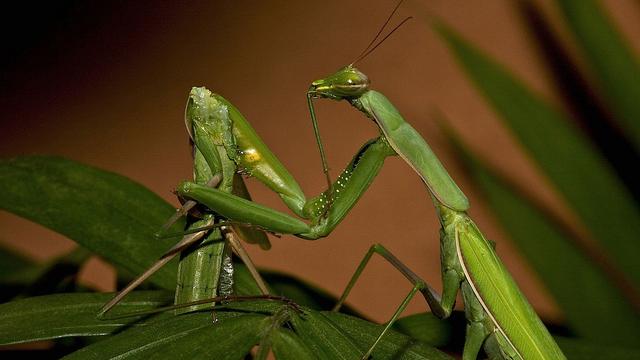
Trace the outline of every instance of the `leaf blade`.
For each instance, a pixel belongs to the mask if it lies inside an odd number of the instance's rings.
[[[0,344],[5,345],[74,336],[92,336],[109,334],[127,325],[136,322],[138,318],[133,318],[118,320],[97,320],[97,314],[102,305],[111,298],[113,294],[85,293],[70,293],[40,296],[14,301],[0,305]],[[145,291],[133,293],[122,302],[118,308],[114,309],[114,314],[148,309],[155,306],[164,305],[172,301],[172,294],[161,291]]]
[[[578,335],[601,343],[634,346],[637,342],[637,335],[640,331],[640,318],[636,315],[632,306],[603,272],[577,249],[562,231],[555,226],[545,215],[533,206],[494,174],[485,165],[474,159],[468,151],[464,156],[473,177],[481,187],[493,211],[516,245],[541,278],[566,316],[570,326]]]
[[[0,161],[0,208],[31,220],[66,236],[106,259],[115,265],[133,274],[140,273],[161,256],[163,252],[170,248],[175,239],[156,239],[153,235],[174,211],[172,206],[144,187],[122,176],[58,157],[29,156]],[[172,262],[152,277],[151,282],[171,291],[175,285],[176,263]]]
[[[589,65],[596,77],[601,94],[610,105],[617,118],[627,130],[634,141],[636,148],[640,148],[640,122],[636,121],[640,118],[640,105],[637,100],[640,96],[640,65],[623,38],[598,2],[591,0],[574,1],[564,0],[558,0],[557,3],[565,20],[582,50]]]
[[[234,316],[214,323],[209,312],[203,312],[176,316],[141,327],[129,329],[115,336],[83,348],[69,355],[64,359],[105,359],[109,358],[130,359],[158,359],[177,358],[200,359],[242,359],[259,339],[260,324],[264,316],[255,314]]]
[[[640,262],[636,261],[634,254],[640,253],[640,243],[636,240],[640,230],[640,210],[627,190],[615,176],[606,162],[579,133],[565,116],[542,100],[502,67],[469,44],[451,29],[439,23],[437,29],[469,77],[520,141],[524,145],[593,235],[614,258],[624,272],[629,275],[636,286],[640,286]]]

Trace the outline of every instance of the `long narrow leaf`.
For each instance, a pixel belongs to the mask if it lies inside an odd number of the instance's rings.
[[[219,319],[214,325],[210,312],[199,313],[176,316],[144,326],[130,329],[110,338],[86,347],[64,358],[67,359],[141,359],[146,360],[150,358],[165,359],[228,359],[233,360],[242,359],[259,340],[260,325],[265,316],[256,314],[242,315],[225,319]]]
[[[0,344],[5,345],[74,336],[92,336],[109,334],[127,325],[137,322],[140,318],[129,318],[118,320],[97,320],[97,313],[104,303],[111,299],[112,294],[85,293],[71,293],[40,296],[11,302],[0,305]],[[169,303],[173,300],[172,294],[162,291],[133,292],[114,309],[113,315],[148,309]]]
[[[272,340],[272,350],[277,360],[296,360],[315,359],[319,359],[314,353],[296,333],[286,328],[282,328],[277,331]]]
[[[640,319],[632,307],[604,273],[577,250],[567,238],[548,218],[496,177],[482,164],[466,153],[464,156],[473,176],[483,189],[492,209],[515,243],[542,279],[567,318],[569,325],[579,336],[603,343],[632,346],[637,346],[640,329]]]
[[[30,268],[36,266],[35,262],[25,257],[24,256],[4,247],[0,247],[0,282],[4,282],[6,278],[10,278],[12,273]]]
[[[310,348],[320,359],[343,359],[345,360],[358,358],[363,355],[362,350],[335,325],[332,323],[321,313],[313,311],[308,311],[304,316],[293,318],[292,323],[296,332],[300,334],[306,346]]]
[[[464,342],[466,322],[463,312],[458,311],[454,311],[450,317],[444,320],[438,318],[430,312],[410,315],[399,319],[392,327],[397,331],[431,345],[438,347],[462,346]]]
[[[451,357],[424,342],[419,341],[414,338],[404,335],[391,329],[381,340],[374,350],[372,356],[375,359],[423,359],[440,360],[451,359]],[[383,325],[377,325],[352,316],[333,312],[323,312],[324,316],[339,328],[346,334],[364,351],[368,350],[383,329]],[[437,325],[433,327],[433,331],[440,332],[439,338],[445,338],[447,329]]]
[[[68,253],[48,261],[43,264],[34,265],[30,268],[15,272],[6,280],[12,280],[23,285],[17,296],[21,298],[31,296],[78,291],[82,287],[76,281],[79,272],[84,263],[90,258],[91,252],[82,247],[78,247]]]
[[[613,174],[609,166],[562,113],[552,107],[528,89],[501,66],[470,45],[452,30],[441,24],[437,28],[469,76],[505,122],[528,150],[592,233],[611,254],[624,272],[630,276],[636,285],[640,285],[640,264],[635,257],[640,252],[640,242],[637,237],[640,232],[640,212],[632,197]]]
[[[596,76],[602,95],[610,105],[616,116],[627,130],[637,146],[640,150],[640,101],[640,65],[625,41],[618,32],[602,7],[595,0],[558,0],[557,2],[568,25],[586,56],[585,58]]]
[[[33,156],[0,161],[0,208],[38,223],[70,238],[117,266],[135,274],[142,272],[165,251],[170,248],[175,239],[156,239],[153,235],[168,217],[174,213],[172,206],[144,187],[122,176],[64,159],[55,157]],[[166,289],[174,289],[176,269],[173,261],[151,278],[154,283]]]
[[[556,336],[555,339],[568,359],[575,360],[593,360],[591,359],[606,360],[635,359],[640,359],[640,350],[620,347],[603,346],[590,341]]]

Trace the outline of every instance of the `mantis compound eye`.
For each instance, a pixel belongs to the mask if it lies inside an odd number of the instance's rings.
[[[309,92],[317,97],[324,97],[338,100],[346,98],[351,98],[358,97],[369,90],[370,81],[366,75],[354,67],[350,65],[325,78],[314,81],[310,87]]]

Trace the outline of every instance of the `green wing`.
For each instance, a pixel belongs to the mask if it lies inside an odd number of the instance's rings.
[[[240,237],[248,243],[254,244],[258,244],[263,250],[267,250],[271,248],[270,242],[265,232],[256,228],[234,225],[233,228]],[[241,175],[235,173],[233,184],[233,194],[248,200],[252,200],[247,188]]]
[[[467,278],[480,302],[494,323],[513,346],[523,359],[565,359],[565,357],[531,306],[523,295],[489,243],[482,235],[473,222],[468,217],[465,221],[460,221],[456,227],[456,245],[459,259]]]

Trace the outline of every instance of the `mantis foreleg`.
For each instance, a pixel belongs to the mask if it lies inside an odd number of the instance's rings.
[[[191,302],[218,296],[219,287],[223,296],[230,295],[232,280],[230,249],[226,246],[227,242],[246,264],[262,292],[267,294],[267,288],[241,245],[235,238],[230,229],[215,229],[195,232],[187,235],[140,276],[129,284],[100,311],[99,316],[103,315],[128,293],[184,249],[190,247],[195,243],[200,241],[204,243],[183,256],[179,267],[176,303]],[[224,108],[217,107],[215,102],[211,102],[206,90],[193,88],[187,107],[187,124],[194,126],[188,131],[193,142],[194,166],[194,178],[195,182],[211,188],[216,188],[227,193],[236,192],[243,196],[249,197],[241,178],[236,176],[236,164],[226,152],[235,150],[228,114]],[[240,230],[244,238],[268,247],[268,240],[264,233],[250,230]],[[178,210],[161,229],[162,233],[180,216],[189,212],[197,203],[188,200],[182,209]],[[212,213],[205,213],[202,220],[190,225],[191,229],[215,225],[216,219]],[[211,274],[203,277],[202,274]]]

